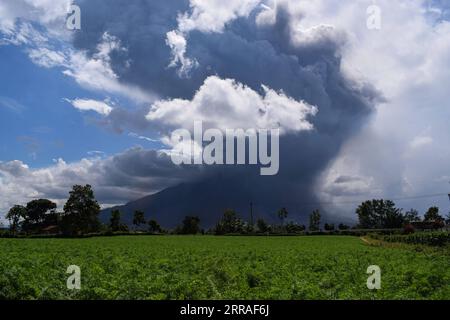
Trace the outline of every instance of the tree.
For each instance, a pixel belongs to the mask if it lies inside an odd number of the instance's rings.
[[[98,232],[100,229],[100,223],[98,219],[98,216],[100,212],[100,207],[95,198],[91,185],[80,186],[82,185],[75,185],[69,193],[69,198],[64,207],[64,213],[62,219],[62,228],[64,233],[69,234],[80,234],[94,232]]]
[[[142,224],[146,224],[145,217],[145,215],[143,211],[136,210],[134,213],[133,221],[133,225],[137,226],[136,227],[136,228],[140,226]]]
[[[57,207],[55,203],[47,199],[40,199],[36,200],[33,200],[27,203],[26,210],[22,224],[22,230],[28,233],[39,233],[42,229],[51,224],[56,224],[57,222],[55,209]]]
[[[320,228],[320,224],[321,216],[319,210],[314,210],[310,216],[309,219],[309,230],[312,231],[318,231]]]
[[[380,199],[381,200],[372,200],[366,201],[359,205],[356,211],[359,221],[359,228],[367,229],[396,228],[401,228],[404,222],[404,217],[402,213],[402,210],[395,207],[395,203],[393,201]]]
[[[216,234],[222,234],[239,233],[243,232],[244,224],[242,220],[238,218],[237,214],[234,210],[230,209],[226,209],[223,215],[223,216],[216,226],[215,231]]]
[[[186,216],[183,221],[182,224],[181,233],[184,234],[196,234],[200,232],[200,221],[199,217],[195,216]]]
[[[292,222],[290,222],[285,225],[285,231],[288,233],[300,233],[302,232],[307,228],[303,225]]]
[[[448,224],[450,224],[450,212],[449,212],[446,217],[446,221],[444,221]]]
[[[431,222],[429,221],[434,221],[439,222],[444,221],[444,219],[443,217],[439,215],[439,208],[437,207],[430,207],[424,216],[424,221]]]
[[[264,233],[268,232],[270,227],[269,226],[264,219],[261,218],[257,220],[256,224],[259,231],[259,232]]]
[[[20,220],[24,218],[26,215],[26,208],[20,205],[16,205],[10,209],[5,218],[9,220],[10,228],[10,229],[14,236],[18,230]]]
[[[116,209],[111,211],[110,226],[111,231],[116,232],[116,231],[120,231],[121,227],[121,212],[118,210]]]
[[[341,230],[346,230],[350,229],[350,226],[346,225],[342,223],[341,223],[338,225],[338,229]]]
[[[411,209],[407,211],[404,216],[404,221],[406,224],[410,224],[412,222],[420,222],[421,220],[420,215],[419,217],[419,212],[415,209]]]
[[[445,217],[445,222],[446,224],[450,224],[450,211]]]
[[[336,225],[332,224],[325,223],[324,228],[326,231],[333,231],[335,230],[335,226]]]
[[[282,225],[284,225],[284,221],[287,217],[288,216],[288,212],[286,208],[280,208],[282,209],[278,210],[277,215],[278,217],[281,221]]]
[[[158,223],[157,221],[152,219],[148,221],[149,229],[150,232],[153,233],[160,233],[162,232],[162,228],[161,227]]]

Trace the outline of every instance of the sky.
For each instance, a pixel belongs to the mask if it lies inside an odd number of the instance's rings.
[[[127,202],[180,183],[209,179],[223,168],[176,167],[169,159],[174,146],[168,137],[174,129],[192,127],[194,120],[202,119],[209,128],[252,128],[257,124],[282,128],[279,176],[265,179],[256,176],[251,179],[284,191],[273,191],[273,201],[315,202],[329,215],[353,217],[356,205],[367,198],[392,198],[404,209],[417,208],[422,212],[432,205],[438,205],[445,214],[449,211],[450,175],[450,103],[448,87],[450,80],[450,6],[444,1],[416,0],[348,0],[234,0],[225,2],[218,0],[135,1],[115,0],[1,0],[0,10],[0,218],[15,204],[24,204],[34,198],[50,198],[62,206],[72,185],[90,183],[103,207]],[[79,5],[81,16],[80,30],[69,30],[66,26],[71,4]],[[253,169],[235,167],[228,172],[231,181],[239,181],[242,173]]]

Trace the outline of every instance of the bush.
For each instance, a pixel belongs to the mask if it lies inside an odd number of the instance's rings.
[[[422,233],[417,233],[406,235],[390,235],[382,237],[382,240],[389,242],[399,242],[411,244],[415,244],[435,246],[443,246],[450,243],[450,232],[420,232]]]
[[[414,226],[411,224],[407,224],[404,226],[403,233],[409,235],[407,234],[411,234],[415,232]]]

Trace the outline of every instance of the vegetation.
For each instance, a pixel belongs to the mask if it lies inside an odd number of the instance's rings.
[[[373,200],[364,202],[357,208],[356,212],[358,216],[359,220],[359,227],[364,229],[389,228],[401,228],[404,222],[404,218],[402,214],[402,210],[395,207],[395,203],[390,200],[382,200]]]
[[[282,225],[284,225],[284,222],[288,215],[288,212],[286,208],[281,208],[277,213],[278,218],[281,220]]]
[[[435,246],[442,246],[450,244],[450,232],[422,232],[418,233],[404,235],[386,235],[381,237],[382,240],[389,242],[401,242],[411,244],[415,244]]]
[[[64,212],[62,216],[61,228],[63,233],[70,235],[96,232],[100,230],[100,223],[98,219],[98,216],[100,212],[100,207],[94,196],[94,193],[90,185],[80,186],[82,185],[75,185],[69,194],[69,198],[64,207]]]
[[[146,223],[145,217],[145,213],[143,211],[137,210],[134,213],[133,221],[133,225],[137,228],[141,227],[139,226],[141,225],[145,225]]]
[[[324,222],[322,231],[320,210],[314,210],[309,217],[309,230],[294,221],[286,221],[289,212],[284,207],[275,213],[281,223],[270,224],[260,217],[253,226],[240,218],[236,211],[228,209],[209,233],[217,236],[188,236],[203,233],[199,217],[191,215],[184,218],[179,227],[171,231],[165,231],[155,219],[146,220],[144,211],[135,211],[133,217],[134,233],[129,233],[128,226],[122,223],[120,210],[112,210],[109,225],[102,225],[98,218],[100,209],[90,185],[73,187],[63,212],[57,212],[55,203],[46,199],[33,200],[24,206],[17,205],[11,208],[6,216],[10,223],[10,232],[0,232],[0,237],[27,237],[28,239],[0,239],[0,299],[247,299],[448,299],[450,295],[450,267],[450,239],[449,232],[416,232],[415,228],[442,228],[446,220],[439,215],[439,208],[429,208],[422,221],[418,212],[412,209],[404,213],[390,200],[373,200],[362,203],[356,211],[359,221],[357,228],[340,223],[336,229],[335,224]],[[378,264],[382,270],[382,290],[371,291],[366,288],[367,266]],[[71,291],[66,289],[67,267],[74,264],[80,266],[82,273],[82,289]],[[187,236],[152,237],[143,235],[143,231],[135,232],[143,225],[148,225],[148,234],[176,233]],[[368,235],[381,240],[379,246],[370,246],[355,236]],[[273,237],[269,235],[316,235],[313,237]],[[121,235],[140,234],[142,236],[103,237],[99,235]],[[82,239],[53,239],[50,237],[93,237]],[[386,246],[386,242],[398,242],[406,245]],[[263,237],[240,237],[244,235],[266,235]],[[223,237],[219,235],[235,235],[235,237]],[[35,237],[49,237],[41,240]]]
[[[391,247],[369,246],[356,237],[334,236],[294,237],[231,237],[209,236],[123,236],[119,237],[100,237],[84,239],[0,239],[0,299],[448,299],[450,295],[450,280],[449,255],[432,251],[425,253],[402,247]],[[382,271],[382,290],[367,290],[367,267],[373,264],[379,265]],[[81,267],[81,290],[68,290],[66,286],[67,276],[66,271],[69,264]]]
[[[310,220],[309,226],[309,230],[312,231],[318,231],[320,228],[320,224],[321,216],[319,210],[314,210],[310,216],[309,220]]]
[[[266,233],[270,231],[270,227],[264,219],[261,218],[257,220],[257,230],[261,233]]]
[[[439,215],[439,208],[437,207],[430,207],[426,213],[425,212],[424,219],[426,221],[436,221],[443,222],[444,220],[444,218],[443,217]]]
[[[122,223],[121,222],[121,212],[118,210],[116,209],[111,211],[111,216],[110,221],[109,230],[113,232],[127,232],[128,230],[128,226]]]
[[[194,234],[200,233],[200,219],[196,216],[186,216],[183,221],[181,229],[178,233],[181,234],[186,234],[186,235],[190,234]]]
[[[245,224],[244,223],[237,215],[237,213],[233,210],[229,209],[224,212],[222,219],[221,219],[218,223],[215,228],[214,232],[218,235],[228,234],[243,233]]]
[[[151,233],[162,233],[163,231],[161,227],[156,220],[152,219],[148,221],[149,231]]]
[[[205,232],[201,227],[201,222],[199,216],[186,216],[180,225],[175,230],[164,230],[155,219],[145,220],[145,211],[135,210],[133,217],[134,231],[145,232],[140,226],[148,224],[148,232],[152,234],[170,233],[175,234],[192,234],[205,233],[219,235],[235,234],[255,235],[259,234],[286,235],[333,234],[356,235],[365,234],[369,230],[391,234],[393,230],[402,229],[404,234],[412,234],[417,230],[442,229],[450,219],[450,212],[447,220],[439,214],[439,208],[431,207],[425,214],[422,220],[417,210],[411,209],[404,214],[402,209],[396,208],[395,203],[389,200],[380,199],[363,202],[356,210],[359,222],[354,228],[340,222],[336,230],[336,224],[325,222],[321,230],[321,221],[322,217],[318,209],[314,210],[309,217],[309,227],[307,232],[305,226],[294,221],[285,221],[288,216],[288,210],[283,207],[276,212],[276,216],[282,224],[270,224],[260,217],[254,225],[240,218],[237,212],[232,209],[227,209],[214,228]],[[62,212],[56,212],[56,204],[47,199],[39,199],[30,201],[26,206],[16,205],[11,208],[6,216],[10,223],[10,230],[8,234],[0,231],[0,236],[25,236],[53,235],[77,237],[94,234],[101,235],[123,234],[129,232],[128,225],[121,222],[121,212],[116,209],[112,209],[109,224],[103,226],[98,219],[100,207],[95,198],[91,185],[74,185]]]
[[[18,205],[15,205],[15,206],[11,208],[6,216],[6,219],[8,219],[10,223],[10,230],[14,236],[17,232],[19,228],[19,223],[22,218],[26,216],[26,208],[22,206]]]

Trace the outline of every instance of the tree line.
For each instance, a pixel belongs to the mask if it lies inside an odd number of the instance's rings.
[[[432,228],[442,228],[446,222],[450,224],[450,213],[446,219],[439,214],[439,207],[430,207],[422,219],[417,210],[411,209],[403,213],[403,209],[397,208],[392,200],[367,200],[356,208],[358,224],[351,227],[342,223],[338,225],[327,223],[322,224],[322,216],[319,210],[313,210],[309,217],[309,227],[292,221],[286,222],[290,212],[285,208],[280,209],[275,213],[280,223],[270,224],[262,218],[257,219],[256,223],[250,223],[239,217],[235,210],[227,209],[214,227],[206,231],[201,228],[200,217],[193,215],[186,216],[174,230],[164,230],[155,219],[146,220],[144,211],[135,210],[133,217],[133,231],[144,231],[155,234],[169,233],[182,234],[190,234],[207,233],[219,235],[230,234],[272,233],[277,234],[294,234],[308,231],[312,232],[357,229],[390,229],[401,228],[414,229],[413,224],[423,223]],[[18,233],[25,234],[60,234],[70,236],[104,232],[129,232],[129,226],[121,221],[121,212],[117,209],[113,209],[108,224],[102,224],[99,219],[100,206],[95,198],[91,185],[75,185],[69,193],[69,197],[61,212],[56,211],[57,205],[48,199],[39,199],[28,202],[25,206],[16,205],[11,208],[6,216],[10,223],[10,231],[14,236]]]

